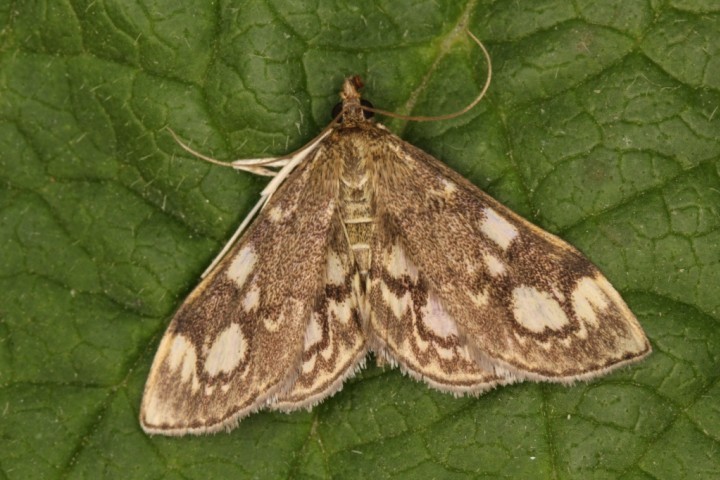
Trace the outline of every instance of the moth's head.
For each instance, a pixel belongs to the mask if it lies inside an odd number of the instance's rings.
[[[332,112],[332,117],[343,126],[354,126],[364,122],[373,117],[374,113],[362,107],[373,108],[373,105],[368,101],[361,98],[360,90],[364,85],[360,77],[356,75],[345,79],[340,97],[343,101],[335,105]]]

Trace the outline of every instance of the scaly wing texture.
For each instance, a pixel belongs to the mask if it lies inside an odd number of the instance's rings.
[[[460,337],[456,323],[440,300],[436,292],[429,284],[425,276],[408,256],[401,237],[391,225],[379,222],[372,250],[373,265],[370,271],[369,294],[372,348],[378,357],[394,364],[399,364],[402,370],[438,389],[455,393],[480,393],[498,384],[512,381],[511,377],[498,375],[481,367],[473,358],[465,340]]]
[[[344,234],[339,216],[335,216],[333,220],[323,280],[324,284],[317,296],[313,312],[305,332],[302,362],[298,377],[288,392],[279,395],[270,408],[286,411],[311,407],[339,390],[344,380],[353,374],[363,364],[367,348],[358,303],[359,275],[350,254],[348,242]]]
[[[175,315],[158,348],[145,389],[141,410],[141,424],[147,432],[173,435],[210,432],[232,427],[244,416],[262,407],[276,395],[285,393],[300,372],[304,343],[311,317],[326,289],[327,257],[338,193],[330,179],[335,175],[336,163],[324,157],[326,149],[321,145],[314,157],[299,166],[276,192],[246,233],[186,300]]]
[[[407,252],[448,316],[456,322],[460,337],[466,341],[479,364],[501,376],[511,375],[530,379],[567,382],[600,374],[620,365],[640,359],[650,352],[650,346],[640,326],[619,295],[595,266],[570,245],[526,221],[485,194],[436,159],[388,133],[392,141],[385,147],[393,153],[379,157],[375,178],[379,223],[397,231]]]

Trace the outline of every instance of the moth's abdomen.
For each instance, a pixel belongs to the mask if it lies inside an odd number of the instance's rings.
[[[366,162],[361,152],[356,150],[352,155],[348,155],[343,160],[343,167],[340,177],[340,211],[347,235],[351,251],[359,272],[363,280],[370,268],[372,260],[370,246],[375,228],[375,214],[373,204],[372,184]]]

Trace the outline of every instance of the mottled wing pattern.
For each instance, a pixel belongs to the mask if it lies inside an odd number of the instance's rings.
[[[640,326],[619,295],[595,266],[570,245],[526,221],[485,194],[436,159],[389,133],[386,147],[391,153],[378,159],[377,171],[384,173],[375,177],[378,224],[396,231],[407,256],[417,265],[418,276],[435,295],[436,303],[456,323],[459,337],[467,343],[475,360],[500,376],[566,382],[595,376],[623,364],[638,360],[650,352],[650,346]]]
[[[483,368],[474,360],[465,340],[461,338],[455,321],[446,309],[425,275],[407,254],[403,239],[393,227],[380,221],[378,225],[377,233],[372,250],[373,265],[370,272],[369,295],[372,349],[380,360],[399,365],[401,369],[415,378],[423,380],[434,388],[455,393],[481,393],[499,384],[513,381],[511,376],[501,376]]]
[[[217,266],[190,295],[175,315],[158,348],[145,389],[140,416],[142,426],[147,432],[169,434],[202,433],[232,428],[242,417],[264,406],[277,395],[287,392],[298,373],[308,332],[312,338],[311,315],[316,314],[326,290],[327,256],[337,204],[337,188],[324,180],[333,176],[337,164],[320,157],[324,154],[322,145],[313,159],[301,164],[279,188],[248,230]]]
[[[317,294],[314,307],[305,332],[301,366],[297,377],[289,391],[280,394],[270,408],[286,411],[302,408],[309,408],[340,389],[343,381],[363,365],[367,347],[358,304],[359,276],[356,266],[352,260],[347,240],[344,235],[340,218],[336,215],[333,220],[324,273],[324,287]]]

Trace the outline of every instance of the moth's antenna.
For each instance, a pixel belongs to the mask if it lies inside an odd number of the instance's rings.
[[[472,102],[462,109],[449,114],[434,116],[417,116],[405,115],[387,111],[364,105],[362,105],[363,110],[386,116],[403,120],[414,121],[438,121],[451,119],[462,115],[470,110],[478,104],[485,95],[490,85],[492,76],[492,68],[491,59],[488,51],[482,43],[473,33],[466,29],[466,33],[475,41],[482,51],[485,57],[487,64],[487,77],[484,86],[476,98]]]

